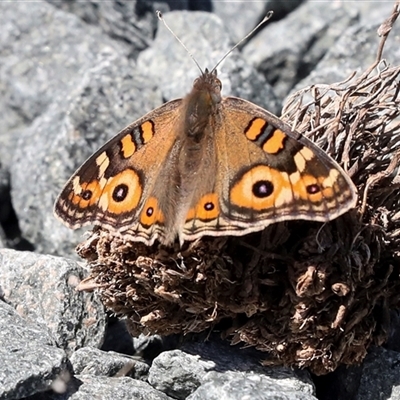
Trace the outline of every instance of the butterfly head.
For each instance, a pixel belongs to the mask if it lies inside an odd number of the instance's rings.
[[[222,83],[217,76],[216,68],[209,72],[207,68],[193,83],[193,91],[199,94],[197,95],[205,100],[203,101],[209,102],[213,104],[217,104],[221,102],[222,97],[221,96]]]

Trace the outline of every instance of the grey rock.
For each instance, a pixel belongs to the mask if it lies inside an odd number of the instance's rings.
[[[174,398],[181,399],[189,398],[202,399],[207,398],[214,399],[230,398],[234,399],[253,398],[272,399],[275,397],[256,397],[260,396],[272,396],[279,392],[285,392],[288,399],[315,399],[314,395],[315,389],[307,372],[296,372],[283,368],[265,368],[260,365],[260,359],[245,350],[232,347],[224,343],[220,344],[211,342],[194,344],[189,343],[186,347],[197,355],[188,354],[180,350],[167,351],[162,353],[154,360],[149,372],[148,380],[151,385]],[[267,387],[273,387],[272,394],[268,394]],[[241,381],[241,385],[235,385],[237,380]],[[242,384],[248,380],[248,385]],[[297,392],[299,397],[295,397]]]
[[[75,262],[56,257],[41,255],[29,252],[20,252],[3,248],[0,252],[0,285],[5,301],[12,305],[24,319],[38,324],[49,333],[58,345],[69,353],[83,346],[100,346],[104,337],[105,331],[106,319],[103,306],[93,293],[77,292],[76,287],[87,272]]]
[[[153,37],[153,34],[157,27],[156,9],[164,13],[173,10],[194,10],[211,11],[211,0],[206,1],[184,0],[170,0],[150,1],[134,0],[126,1],[110,0],[105,2],[101,2],[94,0],[86,0],[85,2],[74,0],[46,0],[50,3],[63,10],[76,15],[88,24],[99,26],[103,32],[112,38],[117,40],[124,45],[128,45],[132,52],[131,55],[136,57],[138,51],[142,50],[150,45]]]
[[[274,379],[267,376],[253,373],[237,372],[230,371],[223,373],[212,372],[204,377],[204,383],[193,393],[186,398],[189,400],[199,400],[203,399],[214,400],[226,399],[233,400],[251,399],[260,400],[314,400],[318,399],[314,396],[310,387],[298,385],[298,381],[293,379],[293,381],[289,380],[283,381],[280,379]]]
[[[260,71],[273,86],[278,96],[283,99],[298,81],[300,79],[308,74],[342,33],[346,29],[358,19],[358,10],[350,4],[342,3],[342,7],[335,7],[335,3],[317,2],[306,2],[285,18],[277,22],[270,23],[244,47],[243,53],[247,59]]]
[[[162,90],[163,98],[167,100],[182,97],[190,91],[194,80],[201,74],[188,53],[166,29],[161,23],[154,42],[151,47],[140,53],[138,60],[138,69],[147,72],[152,79],[157,82]],[[193,55],[203,70],[207,68],[211,70],[221,59],[226,52],[232,48],[232,41],[221,19],[210,13],[199,12],[195,13],[174,11],[164,15],[165,21]],[[253,102],[274,112],[278,111],[278,105],[272,89],[261,75],[255,71],[238,52],[234,51],[217,69],[219,77],[222,82],[222,96],[237,96]]]
[[[376,57],[380,39],[377,34],[377,29],[382,21],[372,24],[358,24],[346,30],[341,37],[331,48],[310,74],[296,85],[295,90],[314,84],[329,84],[343,81],[351,76],[355,72],[359,74],[367,69],[374,61]],[[383,56],[389,64],[398,64],[400,61],[400,27],[398,23],[394,27],[386,42]]]
[[[379,0],[371,2],[364,1],[358,2],[354,2],[353,6],[359,10],[361,18],[361,25],[369,25],[373,24],[382,23],[385,19],[389,17],[394,6],[395,6],[395,2],[388,1],[384,0]]]
[[[99,26],[103,32],[112,38],[118,40],[121,44],[126,46],[127,50],[132,52],[133,57],[141,50],[147,47],[151,41],[156,24],[156,18],[155,11],[151,3],[147,3],[142,1],[127,1],[123,2],[114,0],[112,1],[101,2],[93,0],[88,0],[84,2],[72,0],[65,1],[55,0],[46,0],[51,4],[69,13],[73,13],[85,22],[91,25]]]
[[[142,381],[126,377],[117,378],[101,377],[77,376],[83,383],[80,387],[78,391],[69,397],[69,400],[92,400],[95,398],[105,400],[128,400],[132,399],[139,400],[170,400],[171,398],[163,393],[152,388],[149,384]]]
[[[243,1],[232,2],[231,0],[221,0],[213,2],[213,10],[223,21],[227,27],[232,38],[236,42],[245,37],[271,10],[273,13],[271,21],[278,20],[284,17],[291,12],[305,0],[293,0],[289,1],[275,0],[253,1],[249,2]]]
[[[162,352],[153,362],[149,372],[148,382],[157,389],[169,395],[174,398],[180,399],[184,399],[196,389],[201,384],[202,378],[207,372],[215,368],[214,362],[202,360],[199,356],[190,355],[178,350]]]
[[[53,102],[57,94],[61,92],[66,96],[69,89],[75,86],[75,82],[81,79],[82,72],[98,64],[99,60],[104,58],[104,54],[117,53],[121,55],[122,50],[114,51],[114,42],[106,36],[102,36],[101,32],[98,28],[86,25],[73,15],[57,10],[45,1],[36,1],[32,3],[20,2],[0,2],[0,23],[2,27],[0,34],[0,117],[2,121],[0,137],[4,135],[16,138],[35,118],[44,113]],[[0,158],[6,166],[12,159],[13,150],[17,148],[14,141],[4,148],[0,146]]]
[[[214,1],[213,6],[213,10],[216,15],[221,18],[228,30],[231,38],[235,43],[241,40],[246,35],[263,19],[270,2],[268,1],[247,2],[241,1],[234,2],[230,1]]]
[[[11,209],[10,194],[10,180],[9,171],[3,166],[0,161],[0,224],[4,223],[10,216],[11,212],[10,207]]]
[[[0,399],[20,399],[34,394],[40,392],[51,389],[53,382],[56,381],[58,376],[67,370],[67,359],[65,353],[62,349],[57,348],[52,338],[42,327],[26,321],[20,316],[16,312],[12,307],[0,301]]]
[[[274,13],[274,19],[281,19],[286,16],[290,13],[294,11],[298,6],[307,1],[308,0],[293,0],[289,1],[273,0],[266,0],[265,3],[265,8],[266,12],[270,11],[271,9]]]
[[[126,356],[112,351],[107,352],[91,347],[83,347],[74,352],[70,358],[73,369],[75,375],[108,376],[110,377],[115,376],[128,376],[137,379],[145,380],[150,366],[132,357]]]
[[[133,338],[133,344],[135,351],[135,353],[143,353],[150,347],[155,347],[159,348],[161,353],[163,338],[163,337],[159,335],[151,335],[149,336],[142,334],[137,337]]]
[[[1,225],[0,226],[0,249],[8,247],[7,244],[7,238],[5,233]]]
[[[358,391],[354,399],[357,400],[374,400],[378,399],[393,400],[400,400],[400,394],[399,376],[400,372],[400,353],[383,349],[385,348],[376,348],[370,352],[364,361],[362,368],[361,378],[359,382]]]

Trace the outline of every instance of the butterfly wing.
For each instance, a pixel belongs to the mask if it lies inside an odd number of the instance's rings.
[[[176,127],[179,123],[179,109],[182,105],[182,99],[169,102],[147,114],[124,129],[97,151],[76,171],[67,183],[55,203],[54,212],[68,227],[75,229],[88,224],[98,224],[104,227],[122,232],[126,231],[135,239],[150,244],[163,231],[164,216],[158,203],[158,199],[154,197],[156,180],[163,176],[166,160],[168,160],[176,139]]]
[[[215,143],[217,156],[215,185],[209,188],[209,192],[198,194],[185,222],[183,240],[191,240],[204,235],[241,235],[260,230],[272,223],[287,220],[301,219],[325,222],[334,219],[355,206],[357,199],[356,189],[350,178],[335,161],[308,139],[290,129],[288,125],[269,112],[243,99],[230,97],[224,99],[215,118]]]
[[[223,99],[211,116],[206,128],[209,132],[201,146],[204,151],[200,169],[192,168],[190,157],[182,170],[181,157],[189,151],[183,135],[181,116],[185,116],[187,111],[182,100],[172,101],[153,111],[124,129],[87,160],[68,181],[55,204],[55,213],[68,227],[75,228],[92,223],[117,231],[134,240],[138,240],[150,245],[158,238],[165,243],[171,243],[178,234],[181,241],[193,240],[202,236],[241,235],[260,230],[274,222],[297,219],[324,221],[332,220],[355,206],[357,199],[356,190],[351,180],[338,164],[308,139],[291,130],[289,126],[265,110],[242,99],[230,97]]]

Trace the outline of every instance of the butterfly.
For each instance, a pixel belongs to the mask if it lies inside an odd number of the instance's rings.
[[[194,82],[192,91],[183,99],[172,100],[129,125],[96,152],[73,174],[56,201],[54,212],[69,227],[73,229],[93,223],[118,233],[131,240],[151,245],[157,240],[166,245],[172,244],[178,236],[181,243],[194,240],[203,236],[244,235],[261,230],[273,223],[299,219],[325,222],[336,218],[356,205],[357,193],[353,182],[337,163],[322,150],[273,114],[244,99],[221,96],[221,83],[215,70],[205,70]]]
[[[68,227],[74,229],[90,224],[98,225],[133,241],[139,241],[151,246],[157,239],[161,244],[170,245],[178,238],[181,243],[198,239],[204,236],[239,236],[262,230],[270,224],[290,220],[306,220],[328,222],[355,207],[357,200],[357,191],[351,179],[331,157],[309,140],[273,114],[244,99],[221,96],[221,82],[216,75],[219,63],[210,71],[204,70],[194,82],[192,90],[185,98],[173,100],[150,112],[125,128],[96,152],[73,174],[56,200],[54,208],[55,215]]]

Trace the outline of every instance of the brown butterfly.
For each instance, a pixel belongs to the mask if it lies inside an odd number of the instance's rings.
[[[205,236],[242,235],[261,230],[269,225],[280,221],[300,219],[325,222],[334,219],[355,206],[357,199],[356,189],[350,178],[335,161],[313,143],[271,113],[243,99],[221,96],[221,84],[215,68],[211,71],[205,70],[194,82],[192,90],[185,98],[170,101],[129,125],[91,156],[71,177],[55,203],[55,214],[69,227],[74,229],[92,223],[119,233],[129,239],[151,245],[156,239],[166,245],[171,244],[178,236],[181,243]]]

